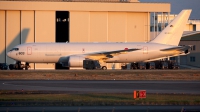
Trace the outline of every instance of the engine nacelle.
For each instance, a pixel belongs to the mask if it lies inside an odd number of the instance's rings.
[[[187,54],[190,52],[187,50],[185,50],[184,53]]]
[[[85,58],[80,56],[71,56],[69,57],[68,66],[71,67],[82,67],[83,65],[83,60],[85,60]]]

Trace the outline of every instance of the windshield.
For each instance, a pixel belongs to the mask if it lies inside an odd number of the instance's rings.
[[[13,48],[9,51],[18,51],[20,49],[18,48]]]
[[[97,66],[101,65],[99,63],[99,61],[94,61],[95,65]]]

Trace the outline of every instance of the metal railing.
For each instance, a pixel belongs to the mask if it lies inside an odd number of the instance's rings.
[[[188,20],[187,24],[188,23],[191,24],[194,24],[199,23],[200,25],[200,19],[195,19],[193,20],[194,19]],[[163,24],[163,21],[158,21],[159,26],[161,24]],[[168,21],[166,20],[165,19],[165,24],[168,24],[166,22]],[[169,23],[173,21],[174,20],[170,20]],[[151,23],[152,24],[153,24],[152,20]]]
[[[200,20],[198,19],[192,19],[187,21],[189,22],[187,23],[195,24],[196,23],[200,23]]]

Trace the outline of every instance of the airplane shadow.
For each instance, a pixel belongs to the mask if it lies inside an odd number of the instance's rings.
[[[28,35],[28,34],[30,30],[29,28],[25,28],[20,32],[18,33],[9,45],[6,45],[6,48],[0,53],[0,57],[4,56],[6,59],[3,60],[5,61],[0,63],[3,63],[12,64],[16,61],[12,59],[8,57],[7,56],[7,52],[15,46],[20,44],[20,41],[23,42],[21,44],[26,42]],[[20,40],[20,39],[20,35],[22,38],[21,39],[23,40]],[[7,43],[6,41],[5,45]]]

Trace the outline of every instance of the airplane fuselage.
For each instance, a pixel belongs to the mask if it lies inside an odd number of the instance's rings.
[[[176,51],[170,52],[163,52],[159,50],[167,48],[172,47],[174,46],[169,45],[146,43],[137,43],[133,42],[135,43],[29,43],[16,46],[18,49],[17,51],[13,50],[13,51],[8,52],[8,56],[12,57],[16,57],[14,59],[18,61],[33,63],[57,63],[61,61],[61,57],[66,57],[76,55],[83,55],[96,52],[102,52],[118,50],[129,49],[135,48],[140,50],[128,52],[117,55],[112,58],[105,60],[105,62],[110,63],[121,63],[138,62],[146,60],[149,60],[161,57],[169,56],[173,54],[177,54],[180,53]],[[15,55],[17,56],[12,56]]]

